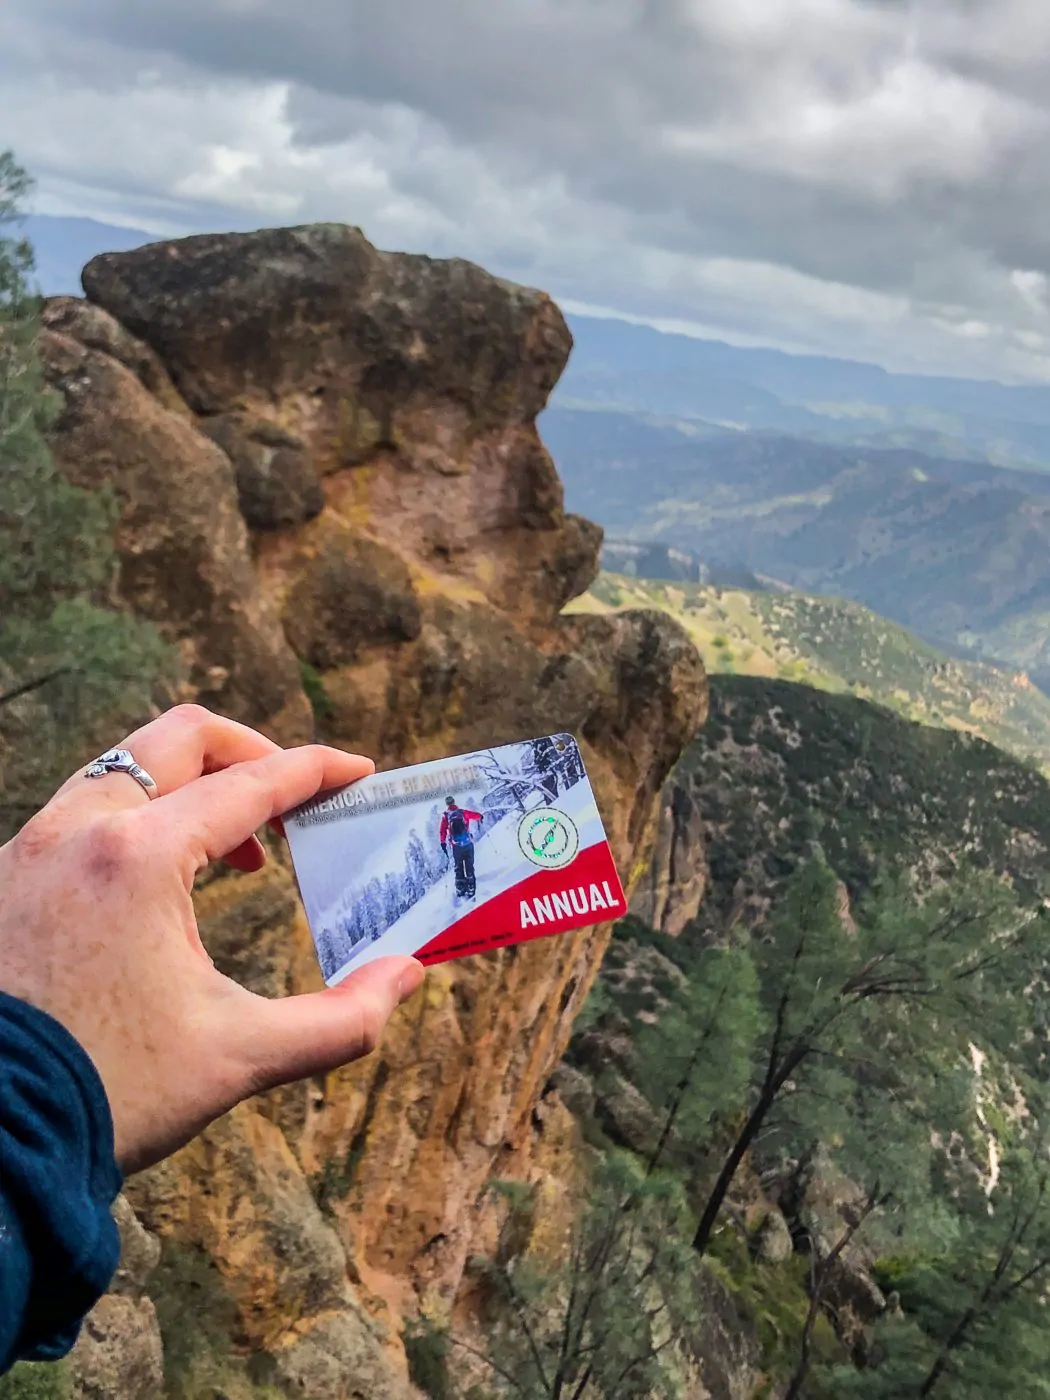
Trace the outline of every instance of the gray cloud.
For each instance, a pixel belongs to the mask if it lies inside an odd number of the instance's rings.
[[[783,343],[880,359],[894,365],[1013,377],[1050,377],[1050,161],[1050,11],[1041,0],[407,0],[96,0],[9,0],[0,72],[0,145],[11,144],[40,177],[40,207],[176,230],[336,217],[359,223],[382,245],[467,255],[571,299]]]

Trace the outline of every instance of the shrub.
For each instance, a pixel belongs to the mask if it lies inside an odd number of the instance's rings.
[[[0,1377],[0,1400],[68,1400],[70,1393],[69,1375],[65,1363],[49,1364],[18,1363],[8,1374]]]
[[[453,1392],[448,1363],[451,1341],[448,1328],[424,1317],[408,1323],[403,1338],[412,1383],[433,1400],[452,1400]]]

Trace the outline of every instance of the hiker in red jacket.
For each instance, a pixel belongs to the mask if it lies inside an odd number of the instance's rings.
[[[455,892],[457,897],[474,897],[476,890],[473,837],[470,832],[470,822],[475,821],[480,825],[483,819],[482,813],[460,808],[450,795],[446,800],[446,810],[442,816],[439,834],[440,845],[447,858],[450,845],[455,868]]]

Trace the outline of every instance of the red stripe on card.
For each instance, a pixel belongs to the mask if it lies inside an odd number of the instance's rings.
[[[558,871],[542,870],[472,910],[415,954],[424,963],[439,962],[591,926],[627,914],[627,903],[608,843],[603,841],[582,850],[570,866]]]

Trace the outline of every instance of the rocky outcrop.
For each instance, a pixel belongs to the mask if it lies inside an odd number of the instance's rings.
[[[57,462],[75,482],[111,486],[122,508],[118,539],[123,597],[180,649],[186,692],[291,744],[317,736],[374,755],[383,768],[560,729],[578,734],[621,870],[639,870],[654,834],[657,797],[668,770],[703,718],[707,688],[696,652],[677,625],[655,614],[562,618],[560,608],[594,578],[601,532],[564,511],[560,480],[534,424],[571,348],[565,321],[547,296],[496,280],[470,264],[379,253],[354,229],[329,226],[194,239],[96,259],[83,274],[88,300],[57,299],[47,306],[42,351],[63,406],[52,436]],[[420,1305],[451,1306],[472,1249],[488,1228],[479,1197],[492,1170],[542,1175],[557,1114],[540,1103],[608,942],[601,928],[432,969],[424,994],[395,1018],[381,1051],[366,1062],[241,1107],[164,1167],[129,1183],[129,1194],[150,1229],[208,1252],[236,1303],[240,1346],[267,1359],[276,1378],[326,1400],[404,1395],[406,1363],[397,1341],[401,1317]],[[289,866],[278,849],[266,872],[210,879],[198,892],[202,930],[215,961],[254,989],[280,995],[321,985]]]
[[[761,1371],[762,1350],[754,1322],[741,1307],[738,1299],[711,1268],[701,1271],[694,1328],[686,1337],[684,1350],[693,1363],[695,1382],[685,1390],[690,1400],[749,1400],[757,1394],[778,1395]]]
[[[679,936],[699,912],[708,878],[702,817],[694,797],[686,784],[672,777],[662,793],[657,833],[650,860],[637,885],[631,901],[630,912],[653,928],[672,936]]]
[[[137,613],[156,622],[179,650],[186,667],[188,696],[274,730],[306,737],[311,723],[297,662],[284,637],[276,609],[260,589],[253,566],[248,531],[239,508],[232,464],[226,454],[197,428],[188,411],[179,412],[166,405],[125,362],[153,363],[145,346],[137,358],[127,346],[127,333],[97,308],[62,300],[47,307],[41,344],[51,385],[60,393],[63,407],[51,437],[56,456],[65,474],[78,485],[93,488],[109,485],[123,508],[118,533],[123,598]],[[108,322],[108,340],[122,349],[122,359],[99,346],[106,342],[98,327]],[[85,322],[83,341],[75,336]]]
[[[161,1336],[155,1309],[145,1290],[160,1258],[160,1241],[141,1226],[125,1197],[119,1197],[114,1212],[121,1239],[121,1261],[109,1293],[91,1313],[69,1358],[70,1400],[161,1400],[163,1381],[163,1358]]]
[[[772,1206],[765,1212],[751,1238],[751,1248],[755,1257],[770,1263],[782,1263],[791,1257],[794,1251],[794,1243],[789,1226],[782,1213]]]

